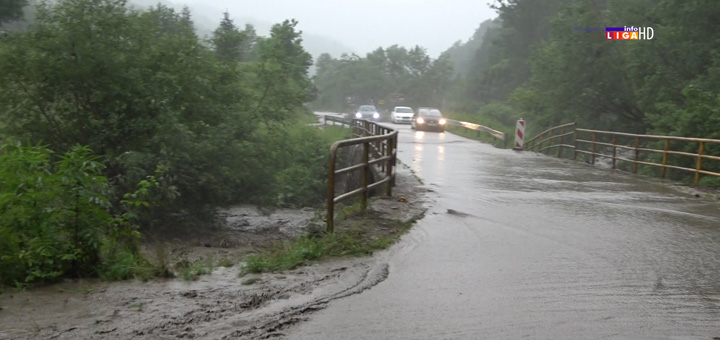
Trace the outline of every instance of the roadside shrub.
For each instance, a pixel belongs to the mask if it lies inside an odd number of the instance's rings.
[[[138,253],[125,249],[110,251],[104,248],[103,255],[104,261],[98,269],[98,274],[102,279],[111,281],[135,278],[146,280],[161,274],[157,270],[158,267],[154,266]]]
[[[125,196],[126,213],[114,218],[108,211],[110,205],[106,195],[109,189],[106,178],[100,174],[104,166],[87,146],[76,146],[63,155],[56,156],[45,146],[22,146],[19,142],[0,145],[0,250],[0,284],[10,285],[53,280],[63,276],[83,277],[96,276],[99,269],[104,268],[104,257],[110,260],[108,269],[125,255],[124,261],[128,262],[126,253],[118,255],[119,248],[130,254],[137,254],[137,248],[134,243],[140,236],[131,224],[134,217],[132,207],[147,205],[137,195],[147,192],[147,187]]]
[[[720,178],[716,177],[708,176],[704,176],[700,178],[699,185],[701,187],[705,187],[717,189],[720,188]]]
[[[99,260],[99,250],[102,242],[103,228],[111,223],[112,218],[104,209],[109,204],[106,198],[107,182],[100,172],[103,166],[91,155],[89,148],[77,146],[63,156],[55,164],[51,164],[51,151],[41,146],[23,147],[18,144],[4,144],[0,150],[0,192],[0,245],[7,250],[0,258],[0,267],[3,283],[26,282],[51,280],[66,273],[85,276],[91,275]]]
[[[325,195],[327,176],[327,161],[329,154],[329,143],[318,132],[317,128],[306,126],[291,126],[280,130],[285,139],[278,149],[277,160],[280,169],[274,176],[276,196],[275,200],[278,205],[309,206],[315,205],[323,201]]]

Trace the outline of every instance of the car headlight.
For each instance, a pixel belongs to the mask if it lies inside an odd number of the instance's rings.
[[[362,118],[362,114],[359,112],[357,112],[355,116],[357,118]]]
[[[418,117],[416,121],[418,124],[422,124],[424,123],[424,119],[420,117],[419,118]]]
[[[378,119],[380,117],[379,113],[374,113],[373,116],[373,118]]]
[[[443,125],[447,123],[448,122],[444,119],[440,119],[439,122],[440,125]]]

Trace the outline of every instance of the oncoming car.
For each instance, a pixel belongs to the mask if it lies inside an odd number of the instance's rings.
[[[435,108],[425,107],[421,107],[413,117],[411,123],[411,128],[418,130],[435,130],[443,133],[447,124],[447,119],[445,119],[439,109]]]
[[[356,112],[354,117],[357,119],[362,119],[379,121],[381,117],[380,114],[374,105],[361,105]]]
[[[391,123],[411,123],[414,115],[414,112],[412,108],[403,106],[396,106],[391,113]]]

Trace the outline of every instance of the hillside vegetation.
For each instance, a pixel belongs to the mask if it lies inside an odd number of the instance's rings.
[[[63,0],[34,7],[35,20],[24,29],[13,30],[0,36],[0,248],[0,284],[19,285],[66,276],[130,277],[147,266],[138,252],[138,240],[143,233],[176,230],[188,225],[205,229],[212,224],[212,211],[218,206],[245,203],[304,206],[323,202],[328,140],[306,124],[311,114],[303,106],[314,93],[307,71],[313,60],[303,48],[301,36],[292,19],[273,26],[268,37],[258,36],[250,25],[240,30],[227,13],[208,41],[198,38],[188,9],[176,11],[161,5],[141,10],[129,8],[122,0]]]
[[[525,118],[530,136],[549,127],[576,121],[581,127],[626,132],[720,139],[720,36],[716,33],[720,27],[720,2],[710,0],[692,1],[658,0],[496,0],[491,3],[499,17],[482,23],[469,41],[456,43],[435,60],[422,55],[422,47],[407,48],[396,46],[377,50],[363,57],[321,58],[317,61],[318,73],[314,80],[320,92],[315,104],[321,107],[352,109],[352,97],[359,102],[386,102],[388,107],[395,105],[420,106],[441,106],[445,113],[461,113],[463,117],[479,122],[494,122],[496,130],[511,130],[518,118]],[[651,27],[655,33],[651,40],[606,40],[604,27]],[[709,145],[704,152],[720,155],[717,145]],[[690,157],[673,163],[693,167]],[[689,145],[678,151],[697,152],[697,145]],[[392,100],[395,92],[403,92],[405,101]],[[720,170],[720,165],[707,163],[705,170]],[[592,28],[596,30],[580,30],[576,28]]]

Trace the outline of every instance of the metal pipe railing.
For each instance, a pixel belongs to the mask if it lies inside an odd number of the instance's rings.
[[[478,132],[478,137],[481,132],[489,135],[502,142],[503,142],[503,147],[507,148],[507,135],[501,131],[495,130],[489,127],[474,123],[467,122],[450,119],[448,119],[448,124],[451,125],[461,127],[469,130],[473,130]]]
[[[352,128],[355,138],[335,142],[330,148],[330,153],[328,169],[327,216],[327,232],[334,232],[334,216],[335,204],[353,197],[361,196],[361,205],[363,212],[367,209],[367,201],[370,190],[385,184],[385,195],[391,196],[395,177],[393,171],[396,164],[397,142],[398,132],[394,130],[369,121],[356,119],[346,120],[337,117],[325,116],[325,121],[340,122]],[[351,165],[342,169],[336,169],[337,152],[342,148],[357,145],[362,145],[362,159],[360,163]],[[337,175],[349,173],[361,171],[361,187],[357,189],[335,196],[335,184]],[[368,182],[371,166],[379,167],[380,171],[384,176],[372,183]]]
[[[571,132],[565,133],[565,130],[572,128],[574,129],[575,123],[569,123],[547,129],[529,140],[525,144],[525,149],[530,151],[534,151],[541,152],[552,148],[559,147],[561,148],[566,147],[573,148],[572,146],[562,143],[562,139],[558,144],[551,143],[555,140],[559,138],[563,139],[565,137],[574,133],[575,132]],[[562,131],[556,135],[553,133],[558,130]],[[548,144],[543,148],[544,143]]]
[[[592,134],[593,140],[577,138],[576,145],[591,145],[592,151],[588,151],[576,149],[576,152],[590,155],[593,160],[597,157],[612,158],[612,168],[616,169],[618,161],[631,163],[633,168],[632,172],[637,174],[639,165],[660,167],[660,177],[664,179],[669,168],[694,173],[694,185],[698,186],[701,174],[720,177],[720,173],[703,169],[703,160],[720,160],[720,156],[706,154],[706,144],[720,144],[720,140],[712,139],[671,136],[647,135],[585,129],[576,129],[579,134]],[[697,158],[693,168],[667,164],[669,155]],[[675,141],[691,143],[698,143],[697,153],[670,150],[670,141]],[[641,153],[653,153],[662,155],[661,161],[657,163],[650,160],[641,160]],[[661,141],[662,148],[641,147],[644,141]],[[627,150],[633,152],[633,159],[617,156],[617,149]],[[607,155],[596,150],[601,146],[612,148],[612,155]],[[609,143],[598,142],[597,138],[606,136],[611,137],[613,142]],[[632,146],[618,144],[618,138],[624,138],[632,143]]]
[[[720,155],[708,154],[707,145],[711,144],[720,145],[720,140],[714,139],[640,134],[576,128],[576,123],[569,123],[547,129],[525,143],[526,149],[532,151],[549,153],[550,149],[559,148],[557,156],[562,158],[562,150],[565,148],[573,150],[572,159],[576,159],[578,154],[589,155],[591,165],[599,158],[607,158],[612,159],[612,169],[617,169],[617,161],[631,163],[633,173],[637,173],[640,165],[660,167],[660,177],[665,180],[667,169],[674,169],[694,173],[694,185],[698,186],[701,174],[720,177],[720,172],[707,170],[703,168],[705,160],[720,161]],[[696,153],[681,151],[671,150],[671,141],[698,144]],[[670,164],[669,156],[695,157],[694,167],[682,166]],[[658,154],[662,155],[660,162],[653,162],[652,157],[640,156],[644,154]],[[653,148],[646,145],[646,141],[655,141],[662,145],[657,148]],[[564,139],[572,134],[572,145],[564,143]],[[622,149],[632,153],[632,159],[623,154]],[[573,132],[566,132],[572,127]],[[602,151],[608,149],[609,154]],[[621,150],[620,155],[617,150]],[[621,143],[624,139],[625,143]]]

